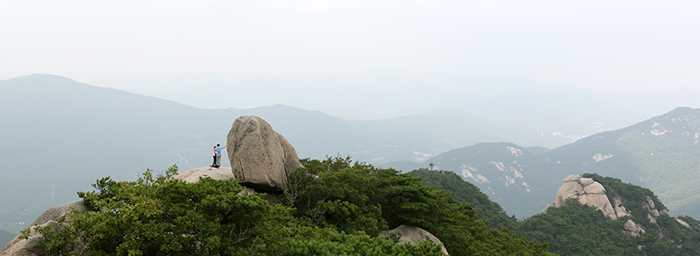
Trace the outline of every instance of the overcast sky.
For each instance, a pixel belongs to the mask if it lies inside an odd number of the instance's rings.
[[[245,75],[301,76],[334,73],[351,73],[372,70],[394,70],[416,73],[449,73],[471,78],[494,77],[513,79],[529,78],[537,81],[593,89],[626,90],[691,87],[700,91],[700,1],[409,1],[354,0],[344,1],[272,1],[268,0],[242,1],[115,1],[64,1],[0,0],[0,79],[39,73],[57,74],[87,83],[116,76],[208,72],[231,73]]]

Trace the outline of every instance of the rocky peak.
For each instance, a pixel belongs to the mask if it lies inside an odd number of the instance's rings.
[[[649,221],[649,225],[654,224],[658,226],[657,222],[657,218],[662,215],[667,215],[668,211],[665,209],[658,210],[652,196],[645,196],[641,203],[643,212],[632,213],[624,204],[625,199],[613,192],[612,200],[607,196],[606,189],[602,184],[590,178],[584,178],[577,174],[570,175],[563,179],[564,183],[559,189],[555,198],[555,202],[548,205],[544,208],[543,213],[546,213],[549,207],[559,207],[566,203],[566,200],[570,198],[576,199],[582,204],[592,206],[601,211],[606,216],[612,220],[616,220],[625,217],[625,221],[622,232],[630,236],[635,237],[646,232],[645,227],[631,219],[633,213],[635,216],[645,216]],[[678,222],[683,224],[682,220]]]
[[[555,202],[546,206],[542,213],[546,213],[547,208],[552,207],[559,207],[565,203],[567,199],[572,198],[577,199],[582,204],[593,206],[597,209],[602,211],[604,215],[614,220],[618,219],[615,209],[606,195],[606,191],[602,184],[599,183],[590,178],[583,178],[577,174],[575,175],[570,175],[563,179],[564,183],[558,190],[555,198]]]

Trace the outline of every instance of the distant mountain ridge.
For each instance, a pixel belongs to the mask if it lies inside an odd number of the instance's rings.
[[[0,226],[14,232],[29,224],[45,208],[77,199],[74,191],[87,191],[95,180],[107,176],[121,180],[132,180],[146,169],[162,170],[175,163],[183,171],[212,164],[210,154],[213,145],[224,142],[233,120],[242,115],[257,115],[269,122],[275,130],[286,137],[302,158],[308,157],[317,159],[338,154],[349,156],[358,161],[381,162],[422,159],[444,151],[456,143],[451,139],[458,137],[457,143],[469,143],[486,139],[498,141],[506,139],[537,145],[540,138],[531,133],[513,128],[500,128],[492,121],[485,130],[471,129],[472,133],[491,134],[487,136],[462,135],[462,130],[441,131],[442,138],[435,138],[430,131],[409,132],[408,141],[404,131],[411,127],[418,127],[432,116],[428,114],[410,118],[411,122],[397,125],[394,120],[376,121],[370,125],[341,120],[317,111],[309,111],[282,105],[245,109],[199,109],[167,100],[134,94],[119,90],[92,86],[63,77],[51,75],[33,75],[0,82],[0,156],[0,194]],[[457,112],[431,123],[436,126],[447,126],[453,119],[474,120],[467,113]],[[215,100],[237,100],[241,95],[222,95]],[[427,146],[415,142],[432,141]],[[522,141],[516,139],[525,136]]]
[[[680,107],[664,114],[623,129],[599,133],[552,150],[535,149],[539,154],[531,154],[525,149],[514,144],[500,143],[484,143],[453,150],[436,156],[422,163],[401,162],[383,164],[382,167],[393,167],[406,171],[426,167],[430,161],[434,162],[436,168],[453,171],[476,185],[509,213],[523,218],[537,213],[548,203],[540,204],[543,198],[553,198],[561,179],[571,174],[595,173],[618,178],[623,181],[652,189],[666,205],[674,215],[689,215],[697,218],[700,214],[700,187],[696,186],[700,180],[700,139],[700,109]]]
[[[243,108],[253,106],[283,104],[311,110],[320,110],[329,115],[349,120],[383,119],[416,114],[435,108],[458,109],[512,127],[549,136],[567,137],[572,142],[584,136],[608,130],[620,129],[654,116],[662,114],[678,106],[700,107],[700,90],[686,89],[627,92],[595,91],[527,79],[505,79],[488,77],[470,78],[447,74],[422,74],[385,71],[362,72],[347,74],[329,74],[292,77],[258,76],[245,77],[228,74],[181,74],[150,76],[119,77],[91,83],[100,86],[106,86],[177,101],[185,104],[207,108]],[[237,101],[225,102],[210,99],[213,91],[223,95],[237,95]],[[259,91],[279,93],[270,96]],[[149,88],[157,88],[159,92]]]
[[[596,172],[601,175],[617,177],[625,181],[652,189],[669,208],[673,214],[691,215],[695,217],[700,216],[700,189],[696,185],[700,180],[697,175],[700,171],[700,143],[698,139],[700,135],[700,109],[695,109],[684,107],[679,107],[666,114],[649,119],[624,129],[597,134],[554,150],[546,154],[547,158],[562,162],[557,166],[550,162],[551,171],[560,173],[566,170],[577,173]]]

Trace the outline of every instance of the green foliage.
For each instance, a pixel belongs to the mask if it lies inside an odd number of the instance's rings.
[[[468,205],[457,201],[450,194],[421,184],[421,179],[407,174],[400,174],[394,169],[379,169],[369,165],[358,163],[352,163],[350,159],[337,157],[324,160],[303,160],[304,167],[291,175],[287,190],[287,204],[295,208],[294,216],[314,225],[330,228],[334,228],[340,232],[362,232],[368,234],[375,234],[381,230],[395,227],[402,224],[418,226],[430,232],[441,240],[452,255],[546,255],[547,246],[527,242],[512,231],[491,229],[488,225],[476,217],[474,210]]]
[[[597,174],[586,173],[581,176],[583,177],[590,178],[602,184],[606,189],[606,194],[611,200],[616,197],[622,199],[622,203],[632,215],[632,219],[637,223],[641,223],[648,227],[649,222],[648,218],[643,214],[633,214],[636,213],[646,213],[649,211],[644,208],[644,203],[651,199],[656,209],[663,210],[666,208],[651,190],[638,186],[623,182],[619,179],[611,177],[603,177]]]
[[[34,228],[44,236],[40,243],[47,255],[440,255],[441,246],[427,241],[416,245],[408,244],[397,245],[394,239],[375,235],[378,230],[387,226],[374,195],[369,196],[360,190],[348,197],[353,201],[335,200],[325,200],[309,203],[324,213],[315,219],[309,217],[303,218],[296,216],[297,210],[280,204],[270,204],[264,200],[264,194],[238,195],[244,188],[234,180],[221,181],[205,178],[190,184],[170,179],[177,171],[177,166],[172,166],[164,174],[155,176],[148,170],[135,182],[116,182],[107,177],[94,183],[95,191],[78,193],[93,210],[82,214],[75,211],[57,223]],[[377,176],[367,176],[363,170],[376,170],[369,166],[356,164],[354,171],[339,172],[337,176],[321,174],[334,184],[351,178],[359,182],[377,180]],[[353,186],[339,187],[339,192],[330,191],[325,188],[312,186],[303,189],[302,195],[328,193],[340,198],[342,193],[353,193]],[[348,162],[337,160],[324,167],[343,168]],[[308,163],[309,168],[313,169],[313,163]],[[300,204],[291,200],[289,204]]]
[[[558,208],[548,208],[547,213],[533,216],[523,221],[519,230],[521,235],[531,241],[548,244],[552,253],[564,255],[700,255],[700,223],[692,218],[684,216],[678,218],[689,224],[689,228],[684,226],[676,220],[666,214],[660,214],[653,223],[649,218],[650,214],[649,208],[644,206],[650,199],[656,208],[661,210],[665,208],[651,190],[625,183],[618,179],[609,177],[603,177],[596,174],[583,174],[584,177],[592,178],[602,184],[606,189],[607,196],[611,199],[620,198],[624,207],[632,214],[614,221],[604,216],[602,212],[590,206],[582,205],[575,199],[568,199],[566,204]],[[629,218],[646,230],[638,237],[629,237],[622,232],[624,224]]]
[[[598,210],[591,206],[581,205],[576,199],[569,199],[564,205],[558,208],[549,208],[546,213],[535,215],[522,222],[521,234],[529,240],[549,244],[550,252],[562,255],[639,255],[636,245],[621,232],[622,222],[617,220],[614,224]]]

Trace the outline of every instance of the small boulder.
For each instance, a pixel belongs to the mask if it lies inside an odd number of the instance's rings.
[[[580,184],[585,187],[586,186],[587,186],[594,183],[593,179],[591,178],[580,178],[579,181]]]
[[[636,237],[645,232],[644,228],[640,225],[636,224],[635,222],[630,219],[624,223],[623,231],[622,232],[629,236],[634,237]]]
[[[442,242],[435,236],[419,227],[406,225],[402,225],[390,230],[381,232],[379,235],[386,236],[388,237],[390,234],[395,233],[400,235],[399,244],[409,242],[412,244],[417,244],[424,240],[429,239],[436,244],[442,244]],[[450,255],[449,254],[443,244],[441,251],[446,255]]]
[[[235,120],[227,137],[228,154],[233,175],[241,184],[258,190],[276,192],[282,191],[287,182],[287,176],[301,166],[297,153],[288,141],[281,135],[273,130],[271,126],[264,120],[256,116],[241,116]]]
[[[89,208],[85,205],[83,200],[78,200],[50,208],[41,215],[33,222],[28,239],[20,239],[19,235],[9,242],[0,253],[0,256],[26,256],[43,255],[46,253],[40,247],[39,240],[43,236],[35,231],[35,225],[42,227],[52,224],[57,224],[66,225],[63,223],[58,223],[59,220],[75,209],[82,213],[89,211]]]
[[[568,182],[578,182],[581,177],[577,174],[573,174],[568,176],[563,179],[563,182],[567,183]]]

